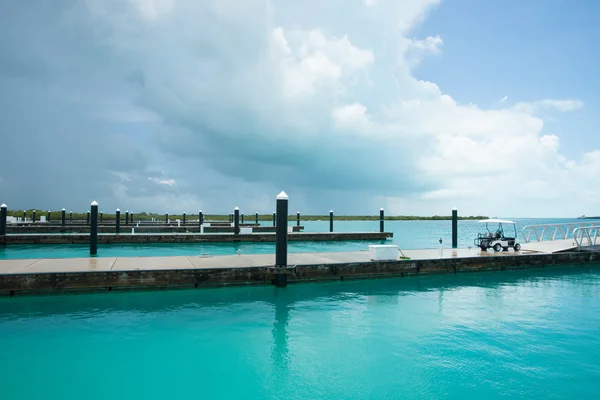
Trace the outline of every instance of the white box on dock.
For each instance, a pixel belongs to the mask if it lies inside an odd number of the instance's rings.
[[[399,248],[395,245],[369,245],[369,252],[370,260],[374,261],[383,260],[397,260],[399,252],[398,253]]]
[[[241,227],[240,230],[240,234],[252,234],[253,229],[250,227]]]
[[[293,233],[293,227],[289,226],[291,227],[288,227],[288,233]]]

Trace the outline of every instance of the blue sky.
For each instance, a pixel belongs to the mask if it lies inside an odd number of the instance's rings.
[[[4,153],[0,161],[0,201],[12,208],[85,210],[93,199],[105,210],[120,208],[134,211],[227,213],[237,206],[245,212],[273,212],[275,197],[282,189],[289,194],[292,208],[307,213],[374,214],[383,206],[389,214],[446,215],[455,205],[461,213],[516,217],[567,217],[600,213],[597,201],[600,190],[590,183],[600,180],[600,144],[598,107],[597,44],[600,37],[600,6],[593,1],[341,0],[320,1],[264,0],[53,0],[11,1],[0,4],[0,113]]]

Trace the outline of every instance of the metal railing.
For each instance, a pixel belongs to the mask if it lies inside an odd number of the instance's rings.
[[[528,243],[535,239],[538,242],[546,240],[564,240],[572,238],[575,230],[581,228],[592,228],[597,227],[598,221],[593,222],[567,223],[549,224],[529,225],[522,227],[521,234],[524,242]]]
[[[585,227],[579,227],[574,229],[573,233],[573,237],[579,250],[583,246],[593,246],[600,245],[599,233],[600,227],[596,226],[589,226]]]

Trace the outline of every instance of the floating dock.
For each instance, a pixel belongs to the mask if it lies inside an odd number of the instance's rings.
[[[80,233],[90,233],[90,225],[79,224],[67,225],[63,226],[59,225],[11,225],[6,228],[8,234],[41,234]],[[192,224],[180,225],[174,224],[164,225],[156,224],[126,225],[124,224],[120,226],[121,232],[130,232],[132,228],[138,233],[200,233],[200,228],[198,224]],[[208,226],[203,226],[203,233],[234,233],[234,228],[230,224],[222,225],[216,225],[212,224]],[[241,228],[252,228],[253,232],[262,233],[275,232],[277,227],[271,226],[265,226],[247,225],[240,225]],[[98,225],[98,233],[115,233],[116,229],[114,224]],[[304,226],[290,226],[294,232],[304,230]]]
[[[143,289],[162,289],[214,287],[232,285],[266,285],[273,284],[276,272],[274,268],[275,254],[249,255],[177,257],[107,257],[68,259],[34,259],[0,260],[0,294],[9,295],[44,292],[57,293],[73,291],[103,291]],[[288,255],[288,268],[278,270],[277,274],[286,273],[288,283],[412,276],[420,275],[534,268],[559,265],[570,266],[600,267],[600,252],[573,252],[546,254],[523,254],[516,252],[490,253],[472,249],[446,249],[441,258],[438,250],[407,250],[402,252],[408,259],[381,261],[372,261],[368,252],[310,253],[292,253]]]
[[[275,233],[252,233],[236,235],[232,233],[166,233],[156,234],[136,233],[132,234],[126,231],[126,233],[116,234],[110,234],[102,233],[98,235],[98,244],[123,243],[172,243],[233,242],[275,242],[276,237]],[[393,237],[393,232],[328,232],[324,233],[304,232],[294,232],[287,235],[289,241],[381,241]],[[0,244],[10,245],[15,244],[89,244],[90,234],[74,234],[66,233],[64,234],[12,234],[0,237]]]

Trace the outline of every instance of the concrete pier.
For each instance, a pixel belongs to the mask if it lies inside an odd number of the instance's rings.
[[[275,233],[261,233],[241,234],[237,235],[229,233],[202,234],[196,233],[142,233],[136,228],[135,234],[126,233],[98,233],[98,244],[121,243],[171,243],[194,242],[275,242]],[[288,240],[293,241],[348,241],[355,240],[374,241],[385,240],[392,237],[394,233],[366,232],[304,233],[296,232],[288,234]],[[19,244],[89,244],[89,234],[66,234],[15,234],[7,235],[5,241],[6,245]]]
[[[204,256],[101,258],[0,260],[0,295],[43,292],[58,293],[72,291],[106,291],[126,289],[194,288],[234,285],[269,285],[275,283],[274,254],[258,255],[239,255],[208,257]],[[312,253],[288,254],[288,265],[293,267],[286,270],[288,283],[394,277],[405,277],[419,275],[539,268],[550,266],[566,266],[592,268],[600,268],[600,252],[577,252],[546,254],[522,254],[518,252],[494,253],[482,252],[471,249],[456,249],[440,259],[436,249],[403,251],[409,259],[382,261],[371,261],[368,252]]]

